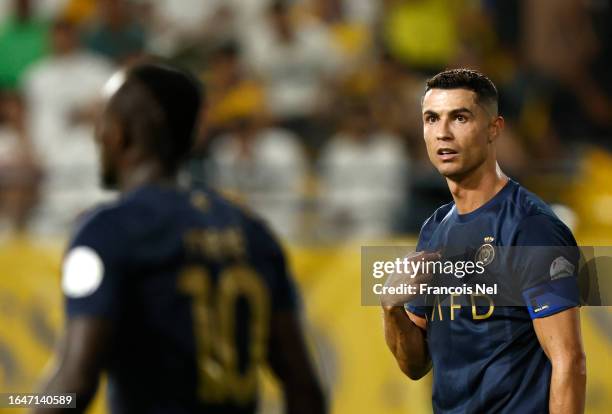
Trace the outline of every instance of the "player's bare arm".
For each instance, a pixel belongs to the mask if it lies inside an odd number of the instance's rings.
[[[97,390],[100,374],[102,372],[105,358],[105,350],[109,348],[108,343],[110,339],[111,327],[109,322],[99,319],[79,317],[68,321],[58,354],[57,365],[42,392],[50,394],[65,393],[76,393],[76,409],[60,408],[47,408],[40,406],[33,411],[34,414],[67,413],[77,413],[84,412]]]
[[[323,391],[309,356],[298,317],[294,311],[277,312],[272,318],[269,358],[271,368],[280,380],[283,389],[287,414],[304,414],[327,413],[327,408]]]
[[[426,375],[431,368],[431,361],[426,342],[426,323],[425,319],[406,311],[403,304],[415,298],[408,295],[400,298],[390,295],[381,297],[382,302],[385,340],[403,373],[413,380],[419,379]],[[405,274],[393,274],[385,285],[398,285],[402,283],[418,284],[423,282],[427,275],[417,275],[413,278]],[[422,260],[420,259],[433,260],[439,258],[438,253],[428,253],[418,252],[408,257],[414,260]]]
[[[539,318],[532,321],[539,341],[545,353],[551,362],[552,366],[552,373],[550,389],[549,409],[551,414],[573,414],[584,413],[586,386],[586,358],[583,348],[580,329],[580,317],[579,308],[575,307],[545,318]]]
[[[421,328],[412,320],[410,315],[401,307],[397,306],[383,307],[383,313],[385,340],[403,373],[413,380],[418,380],[427,374],[431,368],[431,361],[426,342],[426,334],[425,330]]]

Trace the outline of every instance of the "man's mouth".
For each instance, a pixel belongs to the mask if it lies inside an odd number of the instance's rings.
[[[443,161],[449,161],[456,157],[459,153],[455,150],[450,148],[441,148],[437,150],[437,154],[439,158]]]

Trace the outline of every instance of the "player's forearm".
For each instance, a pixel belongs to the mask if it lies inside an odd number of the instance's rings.
[[[550,393],[550,414],[580,414],[584,413],[586,386],[586,361],[583,353],[578,353],[556,361],[552,361],[553,368],[552,373]]]
[[[383,311],[385,338],[387,344],[394,356],[401,370],[410,378],[414,380],[420,379],[429,372],[431,366],[431,362],[428,351],[424,332],[412,322],[402,307],[385,307]]]
[[[34,414],[53,414],[70,413],[72,414],[84,412],[90,401],[93,397],[97,388],[98,382],[97,377],[90,377],[74,372],[64,366],[60,366],[44,387],[42,393],[47,394],[72,393],[76,393],[76,409],[60,408],[45,408],[40,406],[31,413]]]

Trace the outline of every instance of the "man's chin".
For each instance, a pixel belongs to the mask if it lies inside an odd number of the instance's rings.
[[[463,171],[461,169],[454,166],[445,165],[443,166],[438,167],[438,172],[444,177],[450,179],[455,179],[463,175]]]

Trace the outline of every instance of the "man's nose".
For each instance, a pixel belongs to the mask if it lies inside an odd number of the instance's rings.
[[[437,127],[435,132],[435,136],[437,140],[444,141],[452,140],[454,138],[451,131],[449,127],[449,124],[447,120],[442,119],[437,123]]]

